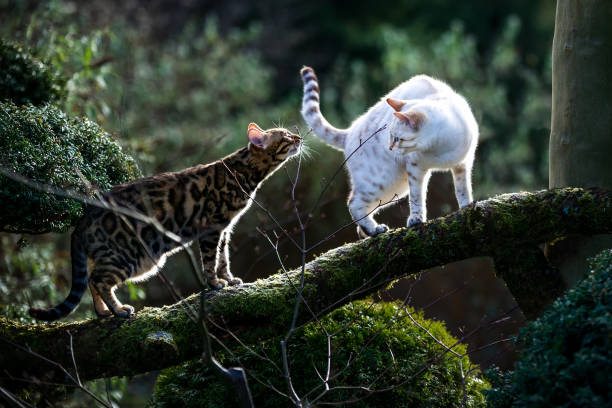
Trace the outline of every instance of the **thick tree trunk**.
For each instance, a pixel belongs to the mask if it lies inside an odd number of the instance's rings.
[[[600,190],[564,189],[530,193],[507,194],[474,204],[446,217],[436,219],[414,228],[392,230],[375,238],[344,245],[320,256],[306,265],[305,272],[304,300],[299,315],[299,324],[312,320],[313,314],[322,315],[353,299],[362,298],[399,278],[435,266],[473,257],[488,256],[497,261],[497,273],[506,283],[527,316],[535,316],[562,291],[562,282],[539,251],[537,246],[574,233],[595,234],[612,232],[612,193]],[[161,308],[145,308],[129,319],[111,318],[64,324],[45,324],[33,325],[0,319],[0,367],[16,377],[63,381],[64,377],[51,365],[20,348],[28,348],[57,362],[70,371],[74,368],[70,347],[72,335],[72,349],[81,379],[131,375],[171,366],[200,355],[202,351],[202,336],[197,324],[187,317],[186,307],[198,310],[201,295],[194,295],[177,304]],[[284,274],[278,274],[257,282],[203,294],[210,310],[209,330],[213,335],[233,347],[235,335],[248,345],[286,332],[291,321],[300,273],[300,268]]]
[[[578,187],[596,187],[612,189],[612,81],[612,0],[558,0],[557,5],[553,50],[552,81],[552,114],[549,159],[549,187],[553,188],[573,186]],[[603,249],[612,247],[612,236],[600,237],[584,237],[574,236],[547,250],[552,262],[559,267],[569,283],[575,282],[585,271],[586,259]]]

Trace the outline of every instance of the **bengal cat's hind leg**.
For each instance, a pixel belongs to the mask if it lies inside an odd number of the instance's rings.
[[[89,284],[90,291],[92,295],[93,303],[96,315],[99,317],[107,317],[112,314],[91,282]]]
[[[217,250],[217,256],[215,269],[217,272],[217,276],[219,276],[223,279],[227,281],[231,285],[239,285],[243,283],[242,279],[233,276],[231,272],[230,265],[229,253],[230,231],[226,229],[222,232],[221,237],[218,243]]]
[[[221,233],[219,230],[209,230],[199,238],[199,242],[203,265],[204,272],[209,286],[218,290],[228,285],[228,280],[221,278],[217,275],[216,264],[217,255]]]
[[[90,280],[95,289],[113,315],[124,318],[128,317],[134,312],[134,308],[132,306],[125,304],[121,304],[115,295],[113,290],[128,277],[123,275],[120,271],[113,268],[105,268],[95,267],[91,274]]]

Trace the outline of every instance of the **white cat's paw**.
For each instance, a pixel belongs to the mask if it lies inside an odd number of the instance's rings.
[[[375,228],[371,229],[367,229],[367,230],[361,226],[357,226],[357,231],[358,235],[362,238],[373,237],[377,235],[388,231],[389,229],[388,225],[382,224],[378,224]]]
[[[424,220],[423,219],[421,215],[413,215],[411,214],[408,219],[407,224],[408,227],[423,223]]]
[[[380,224],[376,226],[374,234],[371,236],[375,236],[381,233],[384,233],[388,231],[389,229],[390,228],[386,225],[384,224]]]

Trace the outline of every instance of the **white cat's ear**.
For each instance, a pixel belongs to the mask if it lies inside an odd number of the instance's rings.
[[[394,112],[394,115],[403,122],[410,126],[413,130],[418,131],[423,124],[426,118],[425,114],[421,112],[413,110],[406,112]]]
[[[406,102],[396,99],[391,98],[387,98],[386,101],[393,109],[397,112],[401,111],[402,107],[406,104]]]
[[[265,149],[266,147],[266,140],[265,133],[258,125],[254,123],[250,123],[247,132],[248,138],[251,144],[257,147]]]

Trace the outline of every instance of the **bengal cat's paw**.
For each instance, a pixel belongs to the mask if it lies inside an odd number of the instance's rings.
[[[114,313],[117,317],[126,318],[127,318],[134,313],[135,309],[130,305],[124,304],[114,311]]]
[[[239,285],[243,284],[243,283],[242,279],[235,277],[231,277],[233,278],[228,279],[228,284],[232,286]]]
[[[95,311],[96,314],[98,318],[105,318],[111,316],[112,316],[112,312],[110,310],[106,310],[102,312]]]
[[[219,290],[228,285],[228,281],[227,280],[218,278],[220,279],[212,279],[208,281],[208,284],[212,289]]]
[[[419,215],[410,215],[407,222],[407,226],[409,227],[423,223],[423,218]]]

